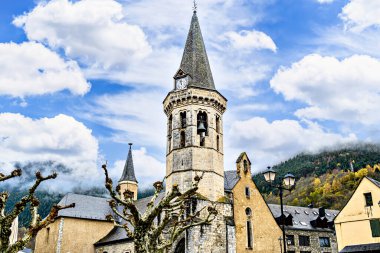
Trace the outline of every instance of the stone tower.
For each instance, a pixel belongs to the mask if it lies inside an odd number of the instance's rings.
[[[118,184],[120,188],[120,191],[121,195],[125,190],[128,190],[132,192],[134,197],[132,199],[137,200],[138,187],[138,183],[135,176],[133,161],[132,154],[132,143],[129,143],[130,148],[129,149],[128,155],[124,168],[123,173],[120,179]]]
[[[163,103],[165,112],[168,119],[166,172],[167,178],[167,191],[171,189],[173,184],[177,184],[182,192],[191,186],[194,177],[205,172],[203,179],[200,183],[198,193],[214,201],[224,196],[223,135],[223,114],[226,109],[227,100],[216,90],[209,63],[196,11],[194,11],[180,67],[174,76],[174,88],[168,94]]]

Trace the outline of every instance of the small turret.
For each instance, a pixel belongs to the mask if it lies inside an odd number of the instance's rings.
[[[119,187],[121,196],[126,190],[131,192],[133,195],[133,200],[137,200],[138,187],[138,183],[135,176],[133,161],[132,154],[132,143],[129,143],[130,148],[129,149],[128,155],[124,168],[122,175],[119,181]]]

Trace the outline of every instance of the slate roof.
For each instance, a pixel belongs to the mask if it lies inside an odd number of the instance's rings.
[[[76,207],[62,210],[59,211],[58,215],[62,217],[67,217],[87,219],[106,221],[105,216],[114,212],[109,208],[108,199],[104,198],[77,194],[69,193],[62,198],[58,205],[67,205],[75,202],[75,206]]]
[[[372,178],[368,177],[366,177],[366,178],[376,185],[376,186],[380,188],[380,182]]]
[[[204,43],[196,11],[194,11],[188,35],[181,62],[180,69],[191,77],[188,86],[191,87],[196,87],[208,89],[215,90],[215,86]]]
[[[228,171],[224,171],[224,190],[227,191],[231,191],[239,180],[240,178],[240,176],[238,175],[236,170],[232,170]]]
[[[287,217],[290,213],[293,217],[293,226],[286,226],[286,229],[293,230],[291,229],[300,230],[326,231],[332,232],[334,230],[327,228],[317,228],[312,226],[310,222],[318,218],[319,214],[319,208],[314,208],[294,206],[290,206],[284,205],[284,213]],[[272,204],[268,204],[269,207],[274,217],[276,218],[281,216],[281,209],[280,205]],[[333,221],[339,212],[340,211],[334,210],[325,210],[326,216],[325,216],[330,222]]]
[[[351,253],[368,252],[380,252],[380,243],[372,243],[374,244],[370,244],[354,245],[347,246],[339,253]]]
[[[119,181],[119,182],[124,181],[128,181],[137,182],[135,175],[133,162],[132,151],[132,143],[129,143],[130,146],[127,159],[126,161],[122,175]]]

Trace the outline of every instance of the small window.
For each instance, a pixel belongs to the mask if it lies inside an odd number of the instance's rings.
[[[375,220],[370,220],[370,225],[372,233],[372,237],[380,237],[380,220],[378,219],[373,219]]]
[[[299,238],[299,246],[310,246],[310,237],[308,236],[304,236],[300,235]]]
[[[172,139],[173,138],[169,137],[168,142],[168,150],[170,153],[171,149],[171,145]]]
[[[295,245],[294,235],[286,235],[286,241],[287,245]]]
[[[185,147],[185,143],[186,139],[185,133],[183,130],[181,133],[180,147],[182,148]]]
[[[247,173],[248,171],[248,164],[247,160],[244,160],[243,163],[244,169],[244,173]]]
[[[249,187],[245,187],[245,194],[247,198],[250,198],[250,188]]]
[[[247,216],[251,216],[252,215],[252,211],[248,206],[245,210],[245,212]]]
[[[172,115],[170,115],[168,123],[168,135],[170,135],[171,137],[172,131]]]
[[[252,225],[251,221],[247,221],[247,247],[248,249],[252,249],[253,242],[252,237]]]
[[[187,126],[187,121],[186,112],[182,112],[180,113],[181,121],[181,127],[184,128]]]
[[[319,239],[320,247],[330,247],[331,245],[330,246],[330,241],[329,237],[320,237]]]
[[[368,193],[364,193],[365,200],[367,208],[369,206],[373,206],[372,194],[370,192]]]
[[[217,144],[216,142],[217,146],[217,150],[218,152],[220,148],[220,144],[219,141],[220,143],[219,136],[217,136],[216,140]]]
[[[216,132],[219,133],[220,133],[220,119],[218,115],[216,115]]]

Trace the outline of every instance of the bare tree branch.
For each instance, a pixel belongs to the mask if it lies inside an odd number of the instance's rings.
[[[102,166],[105,174],[105,187],[109,192],[112,199],[110,205],[116,216],[120,217],[121,222],[117,222],[112,215],[108,215],[107,219],[114,222],[115,226],[125,229],[128,236],[133,239],[136,253],[162,253],[167,251],[173,244],[186,230],[196,226],[206,225],[210,224],[217,214],[217,212],[214,206],[206,206],[192,213],[189,213],[191,203],[196,200],[198,186],[203,177],[204,173],[200,176],[195,176],[192,186],[182,194],[176,184],[172,188],[163,198],[159,199],[160,194],[163,190],[163,180],[153,183],[155,191],[147,205],[146,211],[141,215],[132,198],[133,196],[127,192],[121,193],[119,186],[114,191],[112,181],[109,177],[106,164]],[[120,194],[124,195],[122,199]]]
[[[9,253],[14,253],[22,250],[39,231],[53,222],[57,217],[59,211],[67,208],[71,208],[75,206],[75,204],[71,204],[66,206],[62,206],[54,205],[46,218],[42,220],[38,213],[38,208],[40,204],[39,200],[36,198],[35,193],[40,184],[46,180],[55,179],[57,176],[56,172],[46,177],[43,177],[40,172],[35,172],[36,180],[30,189],[28,194],[15,204],[14,208],[6,215],[5,212],[6,203],[9,196],[7,192],[0,193],[0,252]],[[12,231],[12,223],[25,208],[29,203],[30,205],[31,221],[28,229],[24,236],[11,245],[9,239]],[[13,171],[10,175],[6,176],[0,173],[0,182],[10,179],[14,177],[21,176],[21,170],[18,169]]]

